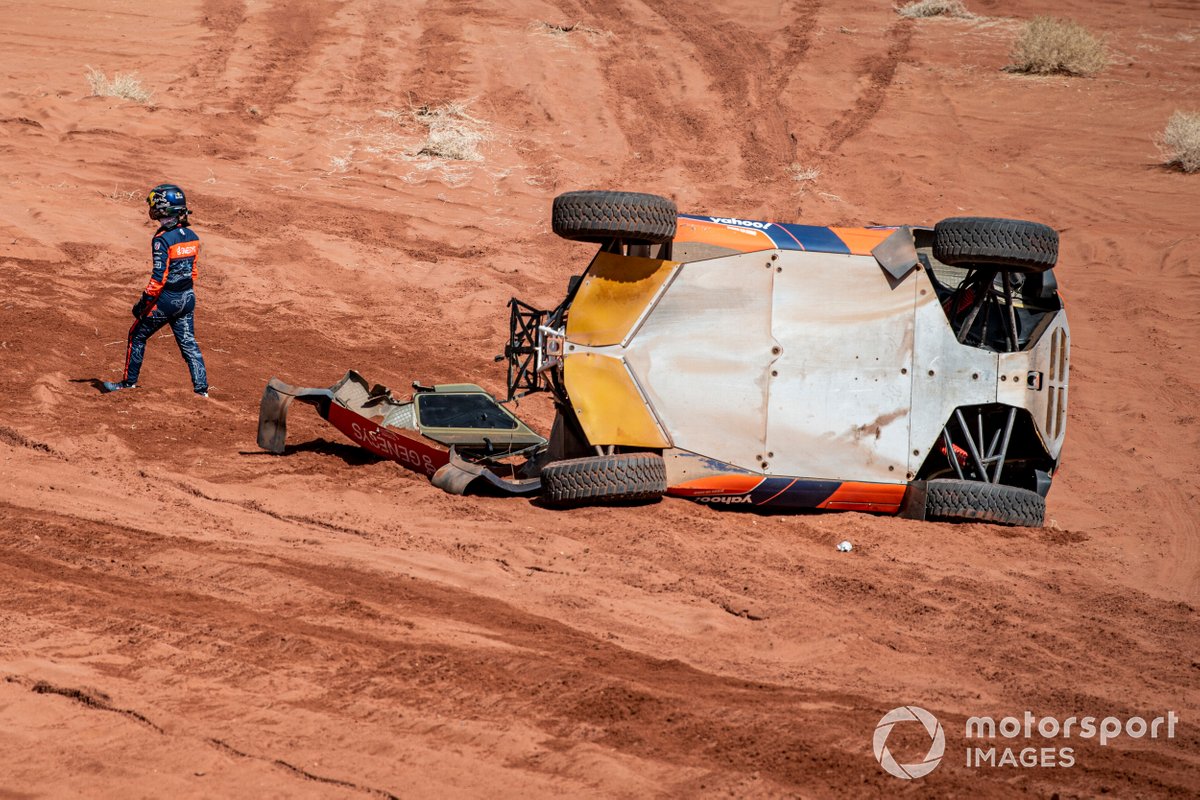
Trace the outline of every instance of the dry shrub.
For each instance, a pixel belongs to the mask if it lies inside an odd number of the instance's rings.
[[[968,11],[961,0],[916,0],[896,9],[897,13],[906,18],[925,18],[941,16],[947,16],[968,19],[976,16]]]
[[[1027,23],[1016,41],[1011,56],[1013,63],[1006,68],[1010,71],[1034,74],[1062,74],[1084,76],[1097,73],[1109,64],[1109,56],[1104,42],[1074,21],[1039,16]]]
[[[113,191],[106,193],[101,191],[100,194],[110,200],[117,202],[128,202],[132,201],[140,196],[141,192],[137,190],[121,190],[114,184]]]
[[[483,160],[477,146],[488,138],[488,126],[485,122],[470,115],[467,111],[467,104],[462,102],[452,102],[439,106],[424,105],[402,110],[390,109],[376,111],[377,115],[386,119],[402,129],[410,129],[413,124],[424,129],[424,141],[417,149],[407,151],[410,156],[428,156],[444,160],[477,161]],[[394,150],[395,142],[389,142],[387,149]],[[388,134],[383,138],[396,139],[395,134]]]
[[[419,180],[419,173],[433,173],[450,185],[461,185],[469,179],[483,158],[478,145],[493,138],[488,123],[468,113],[469,102],[454,102],[436,106],[425,105],[375,110],[376,120],[360,119],[332,138],[338,152],[329,156],[329,174],[372,169],[371,165],[385,164],[390,169],[401,165],[405,168],[400,178],[409,184]]]
[[[803,194],[806,188],[805,184],[816,181],[821,176],[821,171],[819,168],[808,166],[798,163],[794,163],[790,165],[788,170],[792,179],[799,184],[797,191],[798,194]]]
[[[1176,166],[1186,173],[1194,173],[1200,170],[1200,112],[1190,113],[1176,110],[1170,118],[1164,131],[1155,138],[1167,166]]]
[[[598,29],[579,22],[568,24],[553,23],[544,21],[536,21],[531,24],[530,28],[536,33],[542,34],[563,41],[572,38],[574,34],[582,35],[591,40],[604,40],[612,37],[611,32]]]
[[[598,34],[603,33],[595,28],[587,26],[580,22],[569,24],[562,24],[543,21],[538,21],[534,23],[535,29],[552,35],[566,35],[574,32]]]
[[[483,160],[477,147],[486,137],[485,124],[467,113],[465,104],[455,102],[436,107],[421,106],[412,112],[413,118],[427,129],[426,140],[416,154],[449,160],[476,161]]]
[[[104,72],[88,67],[87,80],[91,88],[92,96],[109,97],[117,97],[143,104],[150,102],[152,93],[141,86],[140,80],[135,73],[116,73],[112,80],[108,79]]]

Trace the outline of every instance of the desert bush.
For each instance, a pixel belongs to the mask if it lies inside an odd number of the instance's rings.
[[[1097,73],[1110,63],[1105,43],[1079,24],[1072,21],[1048,17],[1038,17],[1027,23],[1016,41],[1011,57],[1013,63],[1006,68],[1011,71],[1035,74],[1064,74],[1082,76]]]
[[[555,23],[540,20],[531,23],[530,28],[533,32],[557,40],[559,44],[565,44],[581,36],[592,42],[598,42],[612,38],[612,33],[589,26],[580,21],[571,24]]]
[[[895,9],[897,13],[906,18],[924,18],[940,16],[946,16],[962,18],[971,18],[975,16],[968,11],[961,0],[915,0]]]
[[[137,190],[121,190],[114,184],[113,190],[107,193],[100,191],[101,195],[112,201],[119,202],[129,202],[141,196],[141,192]]]
[[[422,145],[414,151],[409,151],[411,155],[429,156],[445,160],[477,161],[482,159],[477,146],[487,138],[487,124],[467,113],[467,104],[462,102],[452,102],[439,106],[422,105],[418,107],[400,110],[395,109],[379,110],[377,114],[402,128],[409,128],[413,123],[425,129],[425,139]]]
[[[553,23],[544,21],[537,21],[532,25],[536,31],[559,36],[577,32],[581,33],[596,34],[602,34],[603,32],[579,22],[568,24]]]
[[[821,171],[819,168],[808,166],[798,163],[794,163],[790,165],[788,170],[792,179],[799,185],[796,193],[803,194],[806,188],[805,184],[816,181],[821,176]]]
[[[1176,166],[1186,173],[1194,173],[1200,171],[1200,112],[1190,113],[1176,110],[1170,118],[1163,132],[1155,139],[1167,165]]]
[[[477,146],[487,138],[484,123],[468,114],[464,103],[449,103],[438,107],[422,106],[412,111],[413,118],[427,129],[426,140],[417,151],[417,155],[424,155],[449,160],[477,161],[482,159]]]
[[[143,88],[136,73],[116,73],[110,81],[104,72],[89,67],[86,77],[92,92],[92,96],[109,97],[117,97],[143,104],[150,102],[152,93]]]

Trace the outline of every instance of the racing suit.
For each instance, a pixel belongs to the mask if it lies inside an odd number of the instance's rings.
[[[135,320],[129,332],[123,383],[126,387],[136,385],[143,360],[147,340],[165,325],[170,325],[183,358],[187,364],[195,393],[204,394],[208,389],[206,367],[194,333],[195,296],[193,286],[197,273],[200,251],[199,237],[187,225],[161,226],[152,239],[153,268],[151,278],[140,299],[133,309]]]

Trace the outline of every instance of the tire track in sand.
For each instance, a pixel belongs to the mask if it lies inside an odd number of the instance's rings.
[[[320,715],[321,724],[290,732],[283,760],[232,747],[227,739],[205,741],[313,780],[344,786],[347,781],[294,768],[308,748],[320,746],[329,764],[354,747],[352,733],[368,727],[379,736],[405,740],[412,719],[469,720],[478,727],[474,753],[497,754],[496,743],[513,733],[513,719],[556,746],[585,739],[626,759],[722,774],[728,781],[755,774],[780,793],[812,786],[880,792],[894,780],[882,772],[846,777],[846,765],[886,705],[835,686],[791,686],[706,671],[683,661],[640,652],[549,616],[464,588],[363,564],[282,550],[264,541],[212,541],[82,520],[74,516],[0,505],[0,579],[11,588],[8,610],[44,624],[21,633],[34,654],[56,650],[59,638],[86,635],[94,648],[133,660],[137,672],[171,676],[150,686],[142,705],[151,720],[157,708],[180,708],[177,726],[218,718],[232,708],[265,714],[263,724],[243,724],[236,735],[261,752],[283,747],[266,722],[287,718],[292,708]],[[1170,648],[1183,647],[1195,611],[1188,606],[1098,589],[1078,598],[1079,606],[1100,615],[1114,640],[1135,648],[1148,620]],[[871,583],[831,576],[812,589],[839,602],[887,599]],[[1128,755],[1093,772],[1102,781],[1161,776],[1155,760]],[[552,774],[574,781],[595,773],[595,759],[568,747]],[[978,774],[945,769],[938,780],[949,795],[979,790]],[[197,679],[209,705],[191,716],[179,678]],[[457,725],[423,731],[424,737],[453,748],[463,744]],[[269,675],[278,692],[240,691],[248,676]],[[506,767],[545,776],[536,757]],[[1193,725],[1181,733],[1179,746],[1193,748],[1199,734]],[[1035,659],[1048,645],[1040,640],[1027,646],[1023,659]],[[1063,643],[1085,648],[1090,637],[1081,629]],[[246,589],[261,585],[288,588],[272,597]],[[962,723],[963,717],[934,706],[942,722]],[[355,761],[366,774],[378,769],[380,761],[364,758]],[[1166,788],[1180,790],[1190,772]]]
[[[827,127],[820,149],[823,155],[828,156],[838,151],[845,142],[859,134],[879,112],[895,79],[896,71],[901,63],[910,60],[905,54],[909,51],[915,27],[910,20],[902,20],[895,23],[887,30],[885,37],[889,43],[885,53],[864,59],[860,66],[861,74],[867,76],[868,82],[854,106]]]
[[[472,85],[466,69],[471,58],[464,33],[464,21],[473,18],[484,17],[486,13],[478,9],[478,4],[469,0],[431,0],[417,13],[421,33],[417,41],[415,65],[398,83],[410,93],[412,105],[438,106],[454,100],[463,100]]]
[[[343,3],[329,0],[276,0],[264,14],[268,29],[267,42],[255,48],[261,55],[255,64],[253,74],[244,81],[238,104],[243,107],[254,106],[264,116],[293,99],[293,90],[304,75],[318,46],[329,34],[330,24]]]
[[[795,160],[795,143],[790,135],[790,124],[785,88],[793,70],[810,49],[815,19],[821,5],[819,0],[797,4],[793,19],[778,36],[786,43],[780,56],[771,55],[772,42],[758,33],[729,20],[714,19],[694,12],[670,0],[646,0],[646,4],[691,43],[703,69],[722,98],[722,113],[734,139],[740,139],[741,172],[748,181],[770,180],[777,177],[785,166]]]
[[[617,109],[628,108],[629,112],[616,117],[628,140],[654,161],[657,141],[689,141],[697,152],[709,151],[713,142],[733,142],[741,162],[740,173],[751,182],[776,179],[795,156],[796,145],[791,133],[794,118],[786,89],[796,66],[803,61],[811,46],[822,0],[804,0],[784,5],[780,16],[789,21],[780,29],[765,34],[728,17],[712,13],[700,13],[669,0],[646,0],[629,7],[591,0],[558,3],[566,17],[586,20],[589,25],[617,32],[619,42],[602,66]],[[714,104],[677,106],[662,89],[685,78],[670,70],[670,63],[644,58],[645,42],[638,36],[621,37],[620,31],[649,29],[651,21],[666,25],[672,47],[691,51],[707,85],[719,96]],[[728,182],[728,165],[702,167],[694,162],[688,166],[699,184]],[[675,129],[664,134],[662,127]]]
[[[244,0],[205,0],[201,10],[201,21],[210,32],[203,56],[197,64],[195,75],[211,85],[220,76],[224,74],[236,40],[238,31],[246,20],[246,5]]]
[[[705,672],[683,662],[639,653],[552,619],[473,592],[401,574],[390,574],[339,563],[314,563],[251,547],[233,546],[0,506],[0,578],[16,587],[9,607],[89,635],[99,648],[107,635],[124,632],[131,617],[150,649],[121,644],[121,652],[182,677],[203,664],[199,677],[224,685],[241,683],[249,673],[319,677],[319,694],[261,698],[270,707],[293,704],[323,714],[334,729],[354,730],[364,722],[362,714],[391,714],[401,721],[410,713],[485,721],[490,730],[503,731],[518,715],[550,737],[573,737],[581,727],[592,728],[599,743],[635,759],[710,769],[721,765],[786,786],[803,786],[812,768],[823,768],[842,747],[839,734],[803,735],[831,705],[842,709],[857,725],[867,726],[879,710],[863,708],[863,699],[839,692],[812,691]],[[243,586],[268,574],[292,588],[283,607],[245,601]],[[469,639],[445,635],[464,626],[505,647],[483,651]],[[187,584],[184,574],[200,568],[219,578],[201,590]],[[28,540],[34,525],[43,537],[36,546]],[[247,698],[230,694],[225,702],[239,705]],[[175,566],[166,570],[168,551]]]
[[[4,678],[6,682],[24,686],[36,694],[61,696],[74,701],[87,709],[118,714],[129,718],[146,726],[162,736],[177,738],[137,710],[115,706],[106,693],[93,689],[62,686],[43,680],[34,680],[22,675],[9,675]],[[282,759],[252,754],[236,748],[219,738],[204,738],[199,741],[224,753],[240,758],[261,761],[273,766],[298,779],[320,783],[363,793],[386,800],[399,800],[398,796],[388,791],[359,784],[351,781],[320,775],[304,769]]]

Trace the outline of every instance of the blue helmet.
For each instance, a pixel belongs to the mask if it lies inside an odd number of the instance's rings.
[[[179,187],[172,184],[160,184],[152,189],[147,197],[147,201],[149,208],[149,217],[153,220],[186,219],[188,213],[184,191]]]

